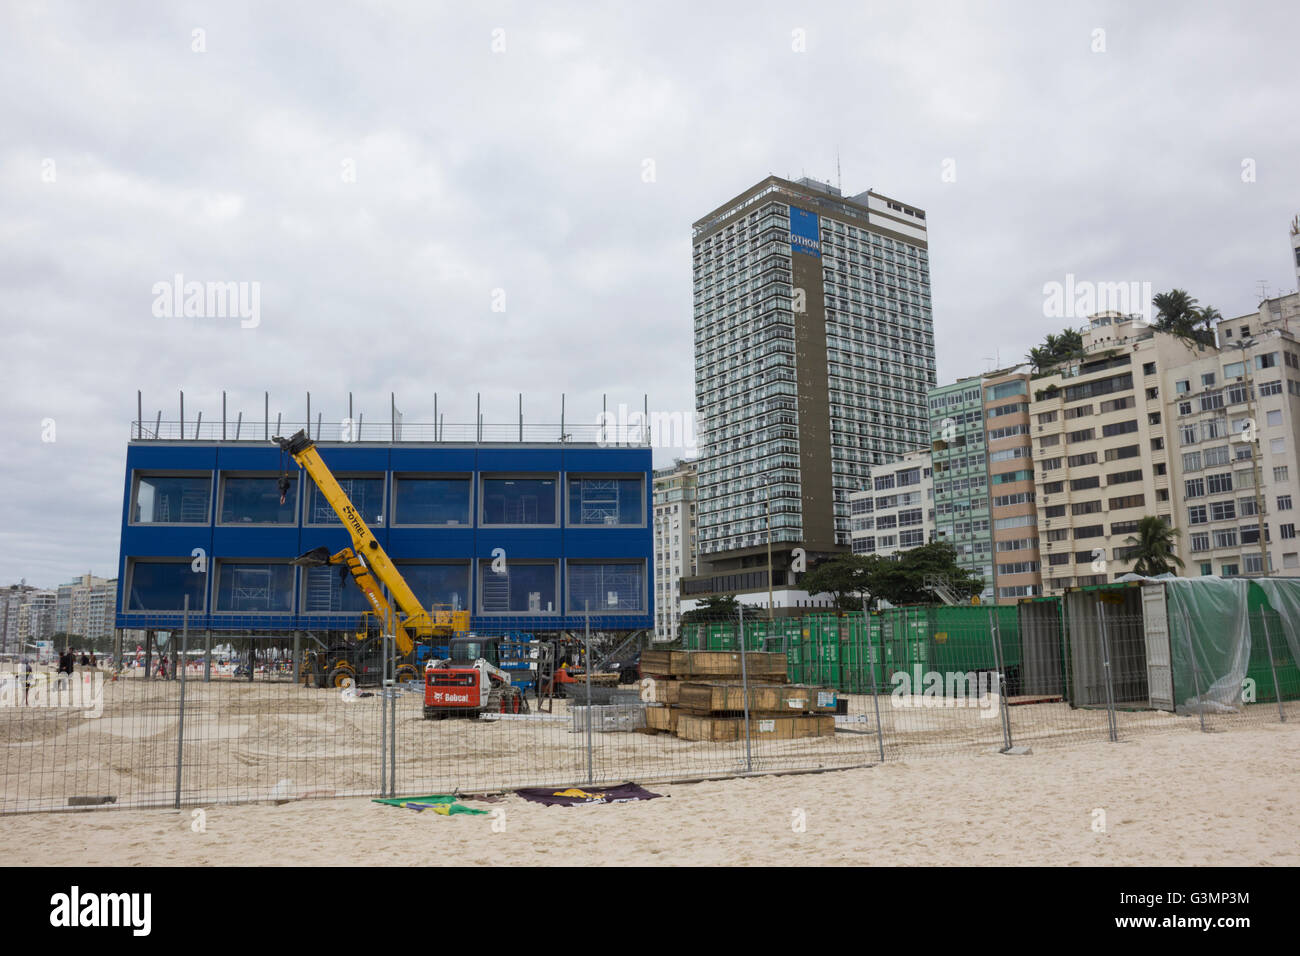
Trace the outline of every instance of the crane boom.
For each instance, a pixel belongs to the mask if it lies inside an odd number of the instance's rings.
[[[468,613],[448,610],[428,611],[422,604],[321,457],[314,442],[303,430],[288,438],[277,437],[273,440],[307,472],[349,532],[353,545],[325,558],[311,559],[312,551],[301,560],[306,563],[345,565],[382,620],[392,611],[376,582],[385,585],[397,606],[406,616],[396,627],[398,648],[403,655],[410,653],[414,645],[411,635],[419,637],[450,633],[468,628]]]

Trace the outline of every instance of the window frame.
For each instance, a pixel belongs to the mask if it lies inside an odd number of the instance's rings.
[[[565,613],[570,617],[587,614],[584,608],[573,608],[569,607],[571,582],[570,569],[575,566],[590,566],[620,564],[634,566],[641,569],[641,588],[640,599],[641,607],[636,609],[618,608],[611,609],[605,604],[600,610],[592,609],[590,613],[593,618],[597,616],[638,615],[649,613],[649,575],[644,558],[565,558],[563,562],[564,568],[564,603]]]
[[[556,528],[563,527],[564,505],[561,499],[561,489],[565,487],[564,471],[522,472],[477,472],[477,508],[473,513],[477,518],[475,526],[479,528],[503,529]],[[485,520],[486,494],[486,482],[490,480],[508,481],[521,479],[536,480],[552,479],[554,483],[554,510],[555,520],[551,523],[490,523]]]
[[[275,559],[262,557],[222,556],[209,561],[211,597],[212,610],[208,613],[215,617],[262,616],[293,617],[297,612],[297,599],[302,577],[290,559]],[[238,565],[267,565],[287,568],[291,576],[288,591],[290,598],[288,610],[236,609],[220,609],[218,605],[223,574],[229,567]]]
[[[458,471],[428,472],[394,471],[390,475],[387,491],[388,528],[428,528],[447,529],[474,528],[476,511],[476,481],[474,472]],[[403,479],[419,481],[423,480],[464,481],[468,483],[469,499],[466,522],[418,523],[397,522],[397,516],[399,484]]]
[[[127,526],[147,528],[156,527],[201,527],[213,525],[216,496],[214,490],[215,471],[202,469],[162,469],[144,468],[133,470],[130,495],[128,503]],[[204,478],[208,478],[208,505],[205,519],[201,522],[179,521],[141,521],[134,518],[137,510],[140,480],[152,478]]]
[[[280,528],[284,529],[301,527],[302,493],[302,476],[307,474],[304,469],[297,472],[289,471],[288,476],[292,483],[293,504],[292,519],[284,522],[259,522],[227,521],[223,520],[225,490],[229,479],[267,479],[278,480],[280,473],[254,470],[234,469],[219,471],[215,518],[215,526],[223,528]]]
[[[375,522],[362,515],[362,519],[366,522],[367,526],[373,528],[390,526],[392,492],[387,472],[344,472],[334,474],[336,481],[379,480],[382,486],[381,514],[383,522]],[[312,489],[319,494],[320,490],[313,478],[308,473],[306,481],[311,486],[304,499],[300,525],[305,528],[347,527],[335,512],[333,522],[317,522],[310,519],[310,504],[312,496]],[[351,495],[345,489],[345,493],[351,502]]]
[[[645,474],[640,472],[603,472],[575,471],[562,473],[563,496],[563,510],[560,516],[565,529],[585,530],[604,529],[642,529],[646,527],[647,497]],[[641,523],[593,524],[574,522],[571,515],[570,481],[583,479],[636,480],[640,482],[641,498]],[[497,524],[491,527],[502,527]]]

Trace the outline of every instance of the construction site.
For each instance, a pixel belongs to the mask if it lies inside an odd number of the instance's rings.
[[[101,806],[164,806],[345,796],[488,792],[535,786],[608,785],[870,766],[888,761],[1122,740],[1141,734],[1287,722],[1300,698],[1300,580],[1281,578],[1141,578],[998,606],[951,603],[775,618],[741,604],[732,616],[685,622],[677,642],[651,644],[650,450],[641,434],[574,436],[580,426],[515,426],[513,440],[439,424],[427,434],[399,423],[395,406],[382,436],[345,421],[340,442],[268,418],[251,438],[242,421],[176,426],[134,421],[125,481],[117,645],[111,658],[68,674],[18,668],[0,677],[4,750],[0,811],[17,812]]]

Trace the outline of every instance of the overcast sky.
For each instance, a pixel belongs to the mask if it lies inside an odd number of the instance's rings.
[[[129,426],[141,388],[147,415],[176,419],[177,390],[185,389],[187,419],[219,417],[222,388],[234,413],[260,418],[264,388],[276,411],[302,418],[306,391],[327,422],[344,416],[349,389],[369,421],[386,417],[390,390],[409,422],[431,420],[434,390],[447,422],[472,422],[475,392],[483,392],[486,421],[512,421],[521,390],[528,420],[557,421],[560,392],[567,393],[569,421],[594,421],[602,398],[669,412],[693,408],[690,223],[770,173],[836,180],[837,154],[847,195],[870,188],[928,211],[939,383],[1014,361],[1061,322],[1044,318],[1043,284],[1066,278],[1150,282],[1156,291],[1179,286],[1231,317],[1257,308],[1260,279],[1272,295],[1295,288],[1286,227],[1300,208],[1300,145],[1295,68],[1300,19],[1294,4],[994,4],[674,3],[598,5],[590,3],[50,3],[9,0],[0,5],[0,308],[7,370],[0,444],[5,513],[0,579],[50,586],[84,572],[115,575]],[[155,316],[154,286],[174,277],[260,284],[260,320]]]

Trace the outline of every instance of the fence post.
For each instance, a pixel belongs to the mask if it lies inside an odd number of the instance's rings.
[[[189,606],[190,600],[189,595],[185,594],[183,602],[183,615],[181,647],[179,710],[174,809],[180,809],[183,762],[184,719],[185,713],[185,692],[186,688],[185,663],[187,647]]]
[[[1185,607],[1182,612],[1182,617],[1184,622],[1186,643],[1192,666],[1198,711],[1200,730],[1206,733],[1205,718],[1205,701],[1201,699],[1201,694],[1199,678],[1199,665],[1197,661],[1194,646],[1192,641],[1190,620]]]
[[[399,691],[396,680],[396,628],[398,623],[397,608],[392,606],[388,641],[389,651],[384,675],[388,694],[390,710],[388,728],[390,737],[388,751],[390,763],[389,771],[390,797],[396,797],[396,729]]]
[[[1117,731],[1117,723],[1113,685],[1113,681],[1108,632],[1106,625],[1106,605],[1098,596],[1098,616],[1102,655],[1104,683],[1106,692],[1107,708],[1108,735],[1111,742],[1118,742]]]
[[[740,651],[745,742],[745,768],[747,773],[752,771],[751,726],[749,700],[749,687],[747,677],[747,660],[744,631],[743,603],[738,602],[738,624]]]
[[[205,650],[204,663],[204,682],[211,682],[211,660],[212,646],[211,641],[212,637],[212,633],[210,628],[204,630],[204,646]]]
[[[590,638],[590,602],[587,598],[584,603],[585,611],[584,640],[584,670],[586,685],[586,719],[585,723],[587,766],[587,784],[594,785],[593,756],[592,723],[591,669],[592,665]]]
[[[381,777],[379,789],[381,798],[388,797],[388,755],[387,748],[388,740],[387,727],[388,713],[385,699],[381,696],[380,701],[381,709],[380,746]],[[383,679],[386,669],[388,620],[389,614],[385,613],[382,625],[381,638],[381,671],[380,692],[383,693]],[[352,678],[354,691],[358,688],[357,675]]]
[[[876,666],[880,668],[880,673],[883,678],[883,647],[877,648],[871,648],[871,631],[867,606],[867,599],[864,594],[863,605],[865,638],[868,650],[868,661],[878,741],[878,749],[880,761],[884,763],[883,728],[881,721],[877,687]]]
[[[1261,608],[1261,616],[1268,654],[1280,722],[1286,722],[1286,718],[1272,649],[1270,630],[1267,621],[1267,612]]]
[[[1009,711],[1006,701],[1006,688],[1000,643],[1000,633],[994,613],[994,609],[990,606],[988,613],[990,639],[993,647],[998,693],[998,702],[1002,726],[1004,742],[1004,752],[1008,751],[1013,747],[1009,717]]]

